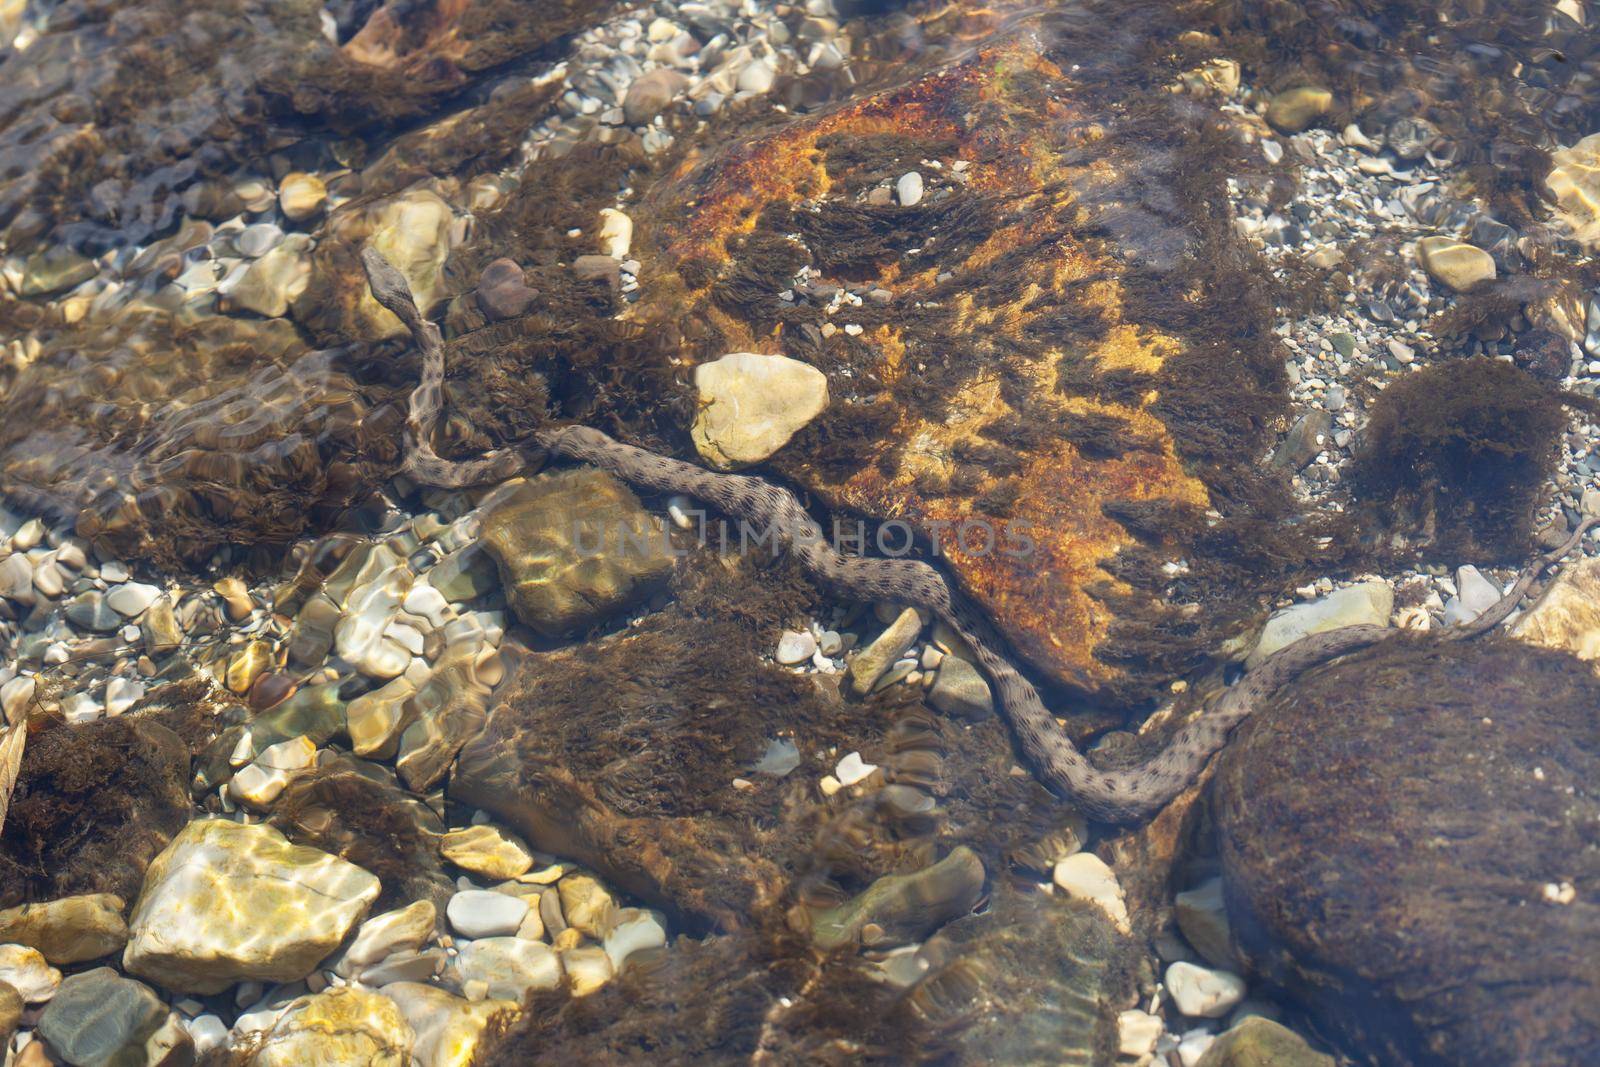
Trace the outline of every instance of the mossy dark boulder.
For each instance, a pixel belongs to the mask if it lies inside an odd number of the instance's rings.
[[[1243,725],[1221,760],[1212,795],[1222,849],[1225,896],[1237,946],[1254,971],[1298,1001],[1348,1053],[1372,1064],[1478,1067],[1591,1062],[1600,1038],[1600,907],[1589,890],[1600,880],[1600,758],[1600,681],[1576,658],[1504,639],[1476,642],[1392,641],[1306,676]]]
[[[138,896],[146,866],[189,820],[189,749],[175,730],[148,719],[124,717],[100,720],[75,727],[53,726],[29,741],[0,841],[0,907],[89,893],[111,893],[130,901]]]
[[[1389,545],[1397,549],[1430,548],[1480,560],[1514,555],[1526,545],[1542,482],[1557,458],[1559,439],[1566,420],[1558,395],[1527,372],[1500,361],[1478,358],[1434,365],[1394,381],[1372,406],[1368,429],[1353,469],[1354,489]]]

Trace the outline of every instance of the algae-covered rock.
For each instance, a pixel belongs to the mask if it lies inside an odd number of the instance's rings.
[[[821,949],[832,950],[857,940],[885,948],[918,940],[944,924],[970,911],[981,898],[985,881],[985,868],[976,854],[963,845],[939,862],[919,872],[882,877],[856,898],[814,916],[811,937]]]
[[[930,968],[910,993],[911,1002],[930,1024],[956,1027],[951,1038],[962,1062],[1098,1067],[1114,1061],[1118,1042],[1117,1014],[1134,996],[1133,978],[1139,951],[1132,939],[1118,932],[1098,909],[1086,903],[998,886],[988,910],[953,922],[931,938],[917,954]]]
[[[179,735],[156,722],[116,718],[48,730],[28,742],[17,786],[0,837],[0,907],[79,894],[112,893],[127,901],[137,896],[146,866],[190,818],[188,750]]]
[[[1257,1015],[1251,1015],[1244,1018],[1216,1039],[1201,1057],[1196,1067],[1336,1067],[1333,1057],[1316,1051],[1299,1035],[1278,1023]]]
[[[1600,979],[1591,963],[1600,951],[1600,910],[1578,888],[1600,879],[1600,737],[1594,727],[1600,684],[1587,665],[1567,655],[1493,637],[1466,644],[1395,640],[1305,676],[1249,719],[1223,754],[1214,786],[1214,808],[1222,844],[1224,890],[1236,948],[1253,971],[1297,1000],[1352,1052],[1373,1062],[1477,1067],[1582,1062],[1600,1042]]]
[[[1366,438],[1355,459],[1351,477],[1357,498],[1393,544],[1431,547],[1482,561],[1517,553],[1527,541],[1542,479],[1556,461],[1559,438],[1567,420],[1559,402],[1545,386],[1511,364],[1483,358],[1432,365],[1389,384],[1372,407]]]
[[[587,468],[543,475],[520,484],[484,518],[483,542],[497,563],[512,608],[523,622],[547,636],[556,636],[591,625],[639,598],[666,577],[674,563],[661,522],[643,510],[633,492],[610,474]]]

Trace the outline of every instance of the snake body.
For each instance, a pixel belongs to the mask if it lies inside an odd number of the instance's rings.
[[[1047,788],[1075,803],[1087,816],[1109,822],[1134,822],[1152,815],[1195,780],[1211,755],[1221,748],[1231,730],[1278,689],[1305,670],[1393,635],[1394,630],[1378,625],[1355,625],[1305,637],[1274,653],[1222,693],[1210,708],[1175,732],[1163,750],[1141,764],[1123,769],[1099,769],[1072,743],[1029,680],[1003,655],[1004,642],[985,618],[936,568],[917,560],[846,557],[832,550],[820,527],[792,492],[756,476],[720,473],[620,442],[593,427],[567,426],[537,431],[532,442],[551,454],[601,468],[640,489],[693,496],[730,516],[774,533],[814,580],[847,598],[905,604],[933,612],[965,640],[998,693],[1000,707],[1027,762]],[[428,444],[443,404],[444,353],[439,331],[418,312],[405,277],[370,247],[361,256],[375,298],[406,324],[423,356],[422,384],[412,393],[407,428],[406,472],[424,484],[456,488],[500,481],[517,472],[522,462],[515,452],[499,451],[469,461],[444,460]],[[1469,625],[1451,629],[1445,639],[1466,639],[1493,629],[1514,610],[1542,569],[1575,548],[1593,521],[1584,521],[1566,544],[1536,562],[1500,602]]]

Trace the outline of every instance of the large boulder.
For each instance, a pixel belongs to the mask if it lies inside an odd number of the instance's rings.
[[[1396,640],[1305,676],[1250,719],[1224,753],[1214,786],[1215,815],[1221,836],[1224,890],[1236,947],[1252,969],[1299,1001],[1355,1056],[1371,1063],[1466,1067],[1588,1062],[1600,1041],[1600,907],[1584,889],[1600,879],[1600,734],[1594,727],[1600,684],[1585,664],[1567,655],[1500,638],[1464,644]]]
[[[681,334],[698,390],[679,401],[702,459],[723,467],[760,458],[834,511],[905,523],[884,531],[884,545],[904,548],[911,526],[929,541],[1023,657],[1048,679],[1101,697],[1147,699],[1215,649],[1273,577],[1258,566],[1228,570],[1221,555],[1292,560],[1294,552],[1253,551],[1288,505],[1263,487],[1256,464],[1285,405],[1282,359],[1272,345],[1270,303],[1251,292],[1259,272],[1228,225],[1198,222],[1225,199],[1223,154],[1180,137],[1152,156],[1148,128],[1198,130],[1190,105],[1168,94],[1110,100],[1067,76],[1029,36],[1018,35],[891,87],[709,147],[641,193],[633,251],[652,280],[623,317],[645,332]],[[761,443],[746,454],[716,440],[723,412],[735,409],[719,388],[737,351],[776,353],[810,370],[753,406]],[[1078,42],[1112,67],[1129,60],[1097,40]],[[891,192],[913,170],[924,180],[921,198]],[[1177,586],[1159,567],[1180,558],[1192,569]],[[1204,515],[1213,505],[1227,515],[1215,526]]]
[[[363,869],[315,849],[290,844],[280,832],[263,824],[245,825],[221,819],[202,819],[188,825],[149,867],[145,886],[129,917],[130,938],[123,956],[125,969],[175,991],[213,993],[245,979],[286,982],[304,977],[339,944],[379,895],[379,880]]]

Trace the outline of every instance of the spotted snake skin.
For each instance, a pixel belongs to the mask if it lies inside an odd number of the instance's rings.
[[[813,579],[845,598],[863,601],[886,601],[923,608],[944,620],[970,647],[978,664],[998,692],[999,705],[1029,766],[1044,784],[1092,818],[1113,823],[1134,823],[1153,815],[1193,782],[1233,729],[1281,687],[1306,670],[1394,635],[1393,628],[1361,624],[1307,636],[1272,654],[1222,693],[1209,709],[1176,731],[1162,750],[1141,764],[1123,769],[1099,769],[1075,747],[1028,679],[1000,652],[1006,645],[982,614],[933,566],[916,560],[849,557],[835,553],[796,495],[759,477],[716,472],[620,442],[591,427],[567,426],[537,432],[532,443],[559,457],[596,466],[643,490],[692,496],[760,530],[772,530]],[[462,463],[439,458],[428,443],[443,406],[444,349],[437,328],[420,316],[404,276],[370,247],[361,256],[375,298],[406,324],[423,356],[422,384],[411,394],[405,472],[426,485],[455,488],[501,481],[520,470],[521,460],[514,452],[502,451]],[[1513,612],[1544,567],[1569,554],[1596,520],[1586,519],[1566,544],[1530,565],[1510,592],[1471,624],[1452,628],[1443,639],[1460,641],[1490,631]]]

